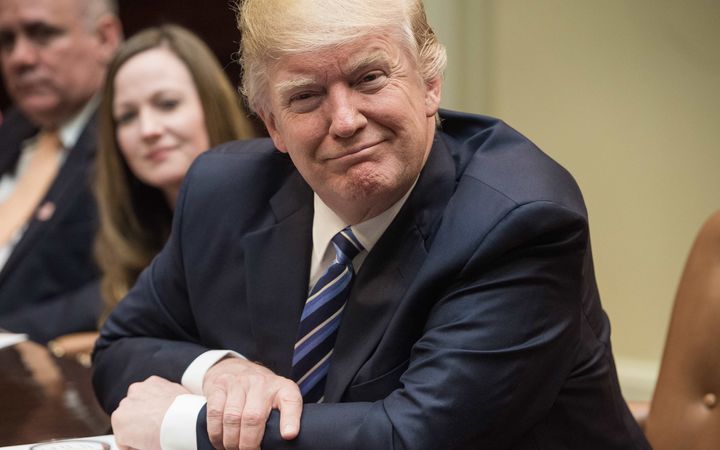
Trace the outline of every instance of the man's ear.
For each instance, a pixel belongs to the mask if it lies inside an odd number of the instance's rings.
[[[441,76],[438,76],[425,83],[426,91],[425,97],[426,109],[426,113],[427,117],[434,116],[437,112],[440,106],[441,97],[442,81]]]
[[[281,135],[277,127],[275,120],[275,116],[271,113],[269,113],[264,110],[258,110],[258,114],[263,122],[276,148],[283,153],[287,153],[287,148]]]
[[[96,27],[95,31],[98,42],[99,49],[99,53],[103,63],[106,64],[110,61],[123,40],[123,36],[122,25],[117,17],[110,15],[103,15],[96,23]]]

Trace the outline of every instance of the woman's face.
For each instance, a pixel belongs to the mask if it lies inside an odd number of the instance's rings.
[[[209,137],[205,126],[203,109],[192,77],[184,63],[167,48],[157,47],[140,53],[127,60],[119,69],[114,80],[113,114],[116,125],[116,137],[121,151],[131,170],[142,182],[162,190],[172,207],[184,176],[194,158],[209,148]]]

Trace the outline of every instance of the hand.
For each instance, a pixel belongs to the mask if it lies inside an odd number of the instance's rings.
[[[160,429],[166,412],[176,397],[190,392],[181,385],[156,376],[152,376],[144,381],[130,385],[127,396],[120,402],[119,407],[112,413],[111,422],[116,442],[121,450],[133,449],[154,450],[160,450]]]
[[[275,374],[267,368],[240,358],[226,358],[211,367],[206,374],[203,384],[203,392],[207,400],[207,414],[208,432],[211,443],[216,449],[237,450],[259,449],[264,433],[267,420],[272,409],[278,409],[280,413],[280,432],[283,439],[290,440],[298,436],[303,403],[299,388],[293,381]]]

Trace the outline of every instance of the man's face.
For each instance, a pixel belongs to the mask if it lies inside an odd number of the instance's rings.
[[[434,118],[440,99],[440,79],[427,84],[420,77],[414,60],[401,48],[397,39],[384,35],[376,35],[363,40],[317,52],[283,57],[269,68],[269,106],[261,115],[277,148],[288,153],[301,174],[319,196],[344,219],[354,222],[376,216],[402,197],[412,185],[426,161],[434,134]]]
[[[46,126],[53,126],[71,117],[91,98],[101,85],[107,56],[100,37],[88,19],[82,16],[77,0],[0,0],[0,61],[7,90],[17,106],[35,123]]]

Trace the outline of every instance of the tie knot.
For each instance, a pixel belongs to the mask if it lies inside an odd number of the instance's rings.
[[[62,144],[59,135],[58,130],[54,129],[55,130],[44,130],[39,133],[36,144],[36,151],[39,153],[54,153],[62,149]]]
[[[338,262],[345,264],[349,263],[364,249],[362,245],[355,236],[349,226],[336,234],[332,239],[332,243],[334,244],[336,251],[336,255]]]

